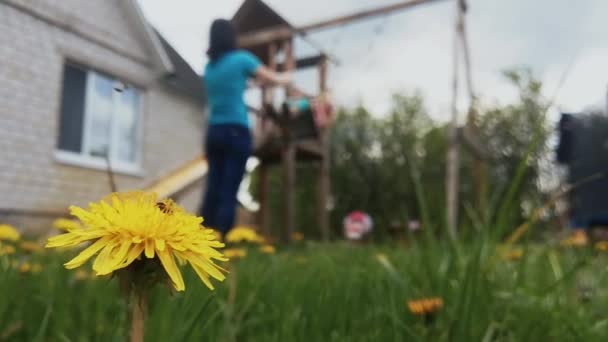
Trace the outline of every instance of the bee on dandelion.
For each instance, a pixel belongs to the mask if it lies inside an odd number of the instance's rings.
[[[91,243],[75,257],[64,265],[69,269],[78,268],[95,256],[92,267],[96,276],[118,274],[121,288],[132,306],[130,340],[140,342],[144,340],[144,319],[147,309],[147,292],[156,283],[168,278],[177,291],[185,291],[185,284],[178,264],[183,265],[189,263],[200,279],[210,289],[214,289],[211,278],[221,281],[225,280],[224,271],[216,262],[229,260],[218,250],[225,245],[217,240],[213,231],[202,226],[203,218],[190,214],[170,199],[158,200],[156,193],[135,192],[114,193],[97,203],[92,203],[85,209],[75,206],[70,207],[71,214],[80,220],[81,226],[65,222],[59,225],[67,229],[66,233],[49,238],[46,248],[59,248],[76,246],[85,243]]]
[[[64,265],[67,269],[73,269],[81,266],[94,256],[93,271],[98,275],[107,275],[126,268],[135,267],[140,263],[148,261],[161,265],[176,290],[182,291],[186,288],[178,264],[189,263],[206,286],[213,289],[210,277],[220,281],[225,280],[224,270],[214,262],[227,260],[218,249],[224,247],[224,243],[218,242],[212,230],[201,227],[203,219],[190,214],[171,200],[158,200],[155,193],[136,192],[114,193],[97,203],[91,203],[87,209],[71,206],[70,213],[81,221],[82,225],[66,225],[67,232],[49,239],[46,247],[50,248],[75,246],[88,241],[92,244]]]

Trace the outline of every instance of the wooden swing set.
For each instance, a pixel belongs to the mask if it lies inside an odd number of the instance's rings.
[[[261,109],[250,108],[258,117],[255,133],[256,142],[254,155],[260,160],[257,197],[260,205],[257,219],[260,230],[267,235],[271,234],[269,223],[269,170],[273,165],[280,164],[282,168],[282,183],[284,214],[282,240],[288,244],[295,228],[296,163],[318,163],[316,216],[322,239],[326,241],[330,237],[328,207],[330,192],[330,159],[327,123],[331,122],[332,117],[315,118],[316,125],[311,125],[312,120],[295,113],[285,106],[280,111],[273,108],[276,88],[261,86]],[[445,0],[414,0],[402,1],[391,5],[341,16],[298,27],[292,25],[261,0],[245,0],[232,19],[237,31],[239,46],[253,53],[271,69],[279,71],[296,71],[309,68],[318,68],[318,96],[311,96],[295,88],[285,88],[285,98],[304,96],[312,98],[326,98],[328,89],[327,83],[329,55],[321,50],[318,55],[297,58],[294,53],[294,41],[296,37],[306,38],[309,33],[348,24],[355,21],[366,19]],[[456,105],[458,94],[459,56],[462,50],[470,103],[467,132],[476,133],[475,99],[470,69],[470,58],[466,34],[465,15],[467,11],[466,0],[453,0],[457,3],[456,32],[454,51],[453,98],[450,131],[450,145],[447,157],[448,167],[446,174],[447,223],[451,238],[456,238],[458,198],[458,182],[459,146],[463,136],[458,128],[458,111]],[[477,158],[474,168],[474,176],[480,177],[483,171],[481,158]],[[483,191],[481,182],[476,182],[479,194]]]

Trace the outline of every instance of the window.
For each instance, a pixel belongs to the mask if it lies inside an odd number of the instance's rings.
[[[60,129],[56,155],[60,161],[89,167],[106,169],[106,155],[111,163],[112,168],[119,172],[138,173],[140,161],[140,133],[141,117],[140,92],[134,87],[121,87],[120,82],[113,78],[103,74],[66,63],[64,70],[63,89],[61,106]]]

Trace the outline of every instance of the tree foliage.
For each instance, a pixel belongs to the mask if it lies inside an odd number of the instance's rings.
[[[390,113],[385,116],[374,115],[363,106],[339,110],[331,132],[331,186],[333,209],[331,213],[331,225],[335,235],[340,235],[342,219],[352,210],[364,210],[374,218],[377,234],[385,236],[390,226],[404,228],[406,221],[422,219],[422,199],[428,211],[429,225],[439,232],[444,223],[445,213],[445,178],[447,142],[447,123],[434,120],[429,116],[423,97],[418,93],[394,94]],[[541,96],[541,84],[526,70],[505,71],[505,75],[519,91],[519,98],[516,103],[477,108],[479,133],[477,138],[486,151],[484,184],[488,192],[484,201],[498,205],[512,182],[522,160],[528,160],[524,179],[515,196],[516,207],[527,201],[533,201],[541,195],[538,183],[540,162],[547,152],[546,144],[549,134],[545,116],[548,103]],[[297,228],[311,235],[318,235],[315,218],[316,165],[300,165],[298,169]],[[461,225],[466,226],[468,222],[467,206],[474,207],[476,193],[472,173],[473,156],[461,147],[460,198]],[[271,177],[271,209],[273,226],[280,226],[282,212],[280,168],[274,168]],[[514,219],[521,219],[521,210],[514,210]]]

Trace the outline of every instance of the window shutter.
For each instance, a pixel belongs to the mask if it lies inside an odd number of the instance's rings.
[[[80,152],[82,147],[83,126],[86,83],[86,72],[76,67],[66,64],[64,68],[61,108],[60,127],[58,143],[58,148],[61,150],[76,152]]]

